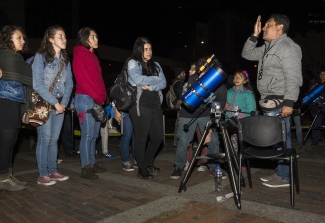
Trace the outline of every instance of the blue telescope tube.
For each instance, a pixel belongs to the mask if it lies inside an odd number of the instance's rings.
[[[311,103],[317,98],[322,95],[323,92],[325,92],[325,88],[324,84],[319,84],[317,85],[312,89],[307,92],[305,96],[302,100],[302,105],[307,105]]]

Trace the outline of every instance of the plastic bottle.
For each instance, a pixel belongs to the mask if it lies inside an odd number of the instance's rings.
[[[220,168],[220,164],[216,164],[215,172],[214,176],[215,184],[215,191],[217,192],[221,192],[223,191],[222,180],[222,169]]]

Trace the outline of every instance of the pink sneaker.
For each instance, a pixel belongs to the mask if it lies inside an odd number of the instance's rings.
[[[42,176],[38,177],[37,184],[39,184],[43,185],[48,186],[56,184],[56,181],[52,180],[49,176],[45,176],[41,177]]]
[[[49,174],[49,178],[50,176],[51,180],[60,181],[64,181],[69,179],[69,177],[67,176],[65,176],[57,172],[55,173]]]

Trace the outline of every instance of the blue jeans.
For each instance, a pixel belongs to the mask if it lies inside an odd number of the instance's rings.
[[[283,178],[284,180],[289,181],[290,181],[289,172],[289,162],[284,160],[279,160],[278,163],[276,170],[277,175]],[[287,149],[291,149],[291,134],[290,121],[290,117],[285,117],[287,118],[283,118],[285,122],[286,126],[287,139],[286,144]],[[269,116],[275,116],[281,112],[281,109],[277,109],[277,110],[269,112],[264,112],[264,115]],[[279,150],[283,148],[278,148]],[[279,118],[282,118],[280,115]]]
[[[95,157],[95,153],[96,141],[98,137],[101,123],[96,121],[95,120],[90,113],[84,113],[83,116],[85,118],[79,117],[80,128],[81,130],[81,138],[79,148],[80,153],[81,167],[83,168],[88,165],[92,165],[96,162]],[[94,100],[88,95],[76,94],[75,99],[75,107],[78,115],[84,112],[93,107]]]
[[[184,125],[189,123],[189,121],[193,118],[188,118],[180,117],[179,120],[179,126],[177,136],[178,138],[176,152],[176,157],[174,163],[176,168],[181,169],[185,166],[186,160],[186,154],[188,147],[194,136],[196,127],[198,125],[202,134],[203,134],[204,130],[204,128],[207,122],[210,121],[210,117],[200,117],[195,120],[189,127],[188,133],[184,131],[183,128]],[[211,138],[211,142],[208,143],[208,154],[214,154],[219,153],[219,139],[218,132],[212,132]],[[209,168],[212,169],[216,166],[212,164],[208,164]]]
[[[295,125],[296,131],[296,137],[298,142],[302,142],[303,139],[302,138],[301,120],[301,119],[300,115],[294,115],[296,116],[292,116],[293,121]]]
[[[38,138],[37,142],[36,151],[36,155],[39,173],[41,177],[47,176],[50,174],[57,172],[57,163],[58,145],[58,141],[62,126],[64,118],[64,114],[55,115],[56,110],[52,110],[49,117],[48,121],[44,125],[37,127]]]
[[[120,149],[121,157],[123,164],[128,164],[130,163],[129,156],[129,151],[130,141],[131,143],[132,154],[134,155],[134,133],[132,123],[130,117],[128,113],[124,113],[123,116],[123,131],[120,143]]]

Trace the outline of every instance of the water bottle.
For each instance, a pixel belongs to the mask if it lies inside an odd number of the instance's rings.
[[[215,191],[217,192],[221,192],[223,191],[222,182],[222,171],[220,167],[220,164],[216,164],[215,173],[214,172],[215,187]]]

